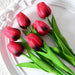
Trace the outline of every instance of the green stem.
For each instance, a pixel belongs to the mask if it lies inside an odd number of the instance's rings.
[[[27,29],[30,31],[28,32],[32,32],[30,28],[28,26]]]
[[[57,44],[57,39],[52,35],[49,33],[47,35],[52,38],[55,42],[56,46],[59,47],[58,42]]]
[[[23,30],[21,31],[27,36],[29,33],[30,35],[30,32]]]
[[[46,18],[53,29],[53,26],[51,22],[47,16]]]
[[[41,49],[43,52],[47,52],[46,51],[42,46]]]
[[[50,33],[46,34],[55,40],[55,39]]]
[[[23,53],[21,54],[31,60],[29,56],[28,56]]]
[[[23,41],[21,42],[27,42],[21,37],[19,38]]]

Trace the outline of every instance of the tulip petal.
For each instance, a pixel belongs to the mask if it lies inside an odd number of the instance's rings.
[[[10,41],[10,42],[7,46],[7,47],[10,53],[11,52],[14,56],[18,56],[22,54],[24,49],[23,46],[22,46],[16,42]]]
[[[29,26],[31,22],[27,16],[21,12],[19,12],[16,16],[17,21],[20,27],[24,29],[28,27]]]
[[[20,30],[18,29],[7,26],[4,30],[4,35],[7,37],[12,41],[14,41],[18,40],[21,34]]]
[[[49,26],[45,23],[43,21],[37,20],[36,20],[33,25],[36,30],[39,34],[43,36],[47,34],[50,30]]]
[[[43,18],[47,17],[47,16],[51,15],[51,8],[48,7],[50,6],[48,6],[43,2],[41,2],[37,4],[37,11],[40,17]]]

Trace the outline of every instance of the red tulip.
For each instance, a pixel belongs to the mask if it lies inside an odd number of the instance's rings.
[[[33,25],[33,26],[39,34],[43,36],[47,34],[50,30],[49,26],[45,23],[39,20],[36,20],[34,24]]]
[[[24,49],[23,48],[20,44],[16,43],[17,42],[10,41],[10,42],[7,46],[7,47],[10,53],[11,52],[14,56],[18,56],[22,54]]]
[[[7,26],[4,30],[4,32],[5,36],[6,36],[12,41],[16,41],[18,38],[19,40],[19,38],[21,34],[20,30],[18,30],[18,29]]]
[[[20,12],[16,15],[17,21],[18,23],[21,28],[27,28],[27,26],[29,26],[31,22],[30,21],[28,17],[21,12]]]
[[[43,18],[48,17],[51,13],[51,8],[50,8],[43,2],[41,2],[37,4],[37,10],[40,17]]]
[[[36,35],[32,33],[31,33],[29,34],[28,34],[26,38],[30,47],[36,50],[38,50],[42,45],[43,44],[41,38]]]

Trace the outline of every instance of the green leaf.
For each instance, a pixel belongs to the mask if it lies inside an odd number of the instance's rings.
[[[52,14],[52,21],[53,29],[56,33],[57,35],[61,35],[61,33],[58,27],[54,16]]]
[[[57,64],[57,68],[58,67],[71,74],[73,74],[73,72],[65,65],[60,61],[57,57],[49,55],[43,52],[38,52],[38,54],[42,55],[44,57],[50,59],[56,66]],[[51,54],[51,53],[50,52],[50,54]]]
[[[75,58],[72,57],[68,55],[63,52],[63,55],[66,60],[75,67]]]
[[[45,49],[48,54],[49,52],[49,48],[45,41],[43,41],[44,49]]]
[[[41,49],[40,47],[41,51],[46,52],[46,51],[42,46]]]
[[[75,58],[72,57],[68,55],[61,51],[60,50],[59,48],[54,47],[50,47],[54,53],[55,53],[62,58],[74,66],[75,66]]]
[[[48,35],[54,39],[55,39],[55,36],[53,30],[50,30],[48,34]]]
[[[46,58],[50,59],[50,58],[46,53],[39,51],[37,51],[37,53],[45,57]]]
[[[64,44],[57,35],[55,32],[55,35],[61,48],[63,52],[71,56],[72,56],[72,55],[69,50],[68,50]]]
[[[44,49],[45,49],[47,54],[52,55],[50,56],[55,56],[56,58],[56,56],[51,49],[52,49],[52,47],[50,47],[45,43],[47,42],[43,41]],[[55,51],[60,52],[57,48],[53,48],[55,49]],[[52,54],[50,54],[50,53],[51,53]]]
[[[75,56],[75,54],[72,50],[68,44],[66,40],[62,35],[58,35],[59,37],[63,42],[65,46],[66,46],[73,56]]]
[[[27,62],[25,63],[21,63],[16,65],[16,66],[23,67],[31,68],[42,69],[34,63],[32,62]]]
[[[53,30],[50,30],[48,34],[49,37],[53,38],[53,39],[55,42],[58,48],[59,47],[60,49],[60,46],[58,42],[57,43],[57,39],[55,35]]]
[[[66,75],[61,69],[56,66],[58,65],[52,64],[54,63],[49,60],[47,58],[46,61],[50,64],[62,75]],[[45,58],[44,57],[44,59],[45,59]]]

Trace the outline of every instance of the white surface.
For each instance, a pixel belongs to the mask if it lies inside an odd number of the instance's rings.
[[[0,0],[0,15],[6,11],[8,7],[9,7],[15,3],[16,3],[20,0]]]
[[[1,55],[1,52],[0,54],[0,75],[11,75],[6,67]]]
[[[10,75],[10,74],[7,69],[3,61],[1,54],[0,55],[0,75]],[[72,2],[73,1],[73,6],[75,3],[74,4],[75,1],[73,0],[69,0],[70,1],[71,1],[70,3],[72,4]],[[70,39],[68,37],[65,38]],[[67,35],[69,36],[68,33]],[[11,0],[9,0],[9,1],[10,1]],[[61,0],[61,1],[62,1],[63,0]],[[3,3],[4,3],[4,2],[3,1]],[[7,4],[7,3],[6,2],[6,4]],[[66,34],[65,33],[65,35],[66,35]],[[72,38],[72,37],[71,36],[71,38]],[[71,42],[71,44],[72,44],[72,43]]]

